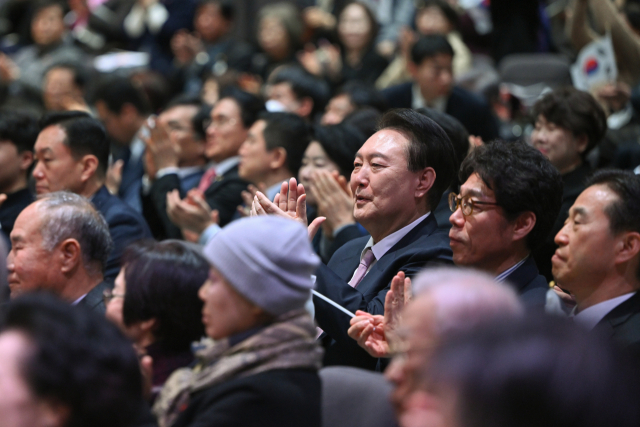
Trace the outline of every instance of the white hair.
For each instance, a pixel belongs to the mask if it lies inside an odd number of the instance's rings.
[[[503,318],[514,318],[521,317],[524,313],[524,308],[514,289],[507,284],[496,282],[494,278],[483,272],[467,268],[449,267],[438,267],[425,270],[418,275],[412,283],[416,299],[431,298],[435,306],[434,320],[435,318],[434,330],[440,336],[453,332],[468,330],[482,323]]]

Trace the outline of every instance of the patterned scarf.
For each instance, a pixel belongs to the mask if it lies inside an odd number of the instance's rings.
[[[248,376],[275,369],[320,369],[323,351],[316,343],[314,322],[305,310],[296,310],[282,315],[268,326],[232,347],[229,346],[229,338],[217,341],[206,339],[201,341],[202,348],[194,353],[197,361],[196,367],[177,369],[166,382],[153,407],[153,411],[157,418],[160,427],[170,427],[175,421],[180,413],[186,409],[191,395],[196,392],[219,384],[231,379]]]

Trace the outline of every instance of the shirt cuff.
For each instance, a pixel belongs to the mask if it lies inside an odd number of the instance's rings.
[[[157,171],[156,175],[156,179],[159,179],[166,175],[173,174],[178,174],[179,168],[177,167],[167,167],[161,169]]]
[[[217,233],[221,231],[221,227],[217,224],[213,224],[211,225],[210,225],[203,231],[199,237],[198,242],[200,245],[205,246]]]

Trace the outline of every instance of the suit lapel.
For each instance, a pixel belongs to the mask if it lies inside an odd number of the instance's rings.
[[[205,194],[207,196],[215,193],[222,183],[226,178],[230,178],[238,175],[238,165],[235,165],[224,173],[225,174],[217,175],[216,177],[209,187],[206,189]]]
[[[534,280],[539,274],[537,267],[533,258],[530,254],[524,263],[505,278],[504,280],[508,283],[514,286],[519,293]]]
[[[615,329],[626,322],[632,315],[640,310],[640,291],[637,291],[635,294],[609,312],[596,326],[600,331],[607,333],[611,336],[615,334]]]

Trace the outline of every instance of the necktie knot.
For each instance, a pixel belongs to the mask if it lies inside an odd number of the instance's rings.
[[[359,265],[353,277],[348,284],[355,288],[360,283],[366,274],[370,266],[375,259],[375,254],[374,256],[373,251],[369,248],[365,253],[361,260]]]

